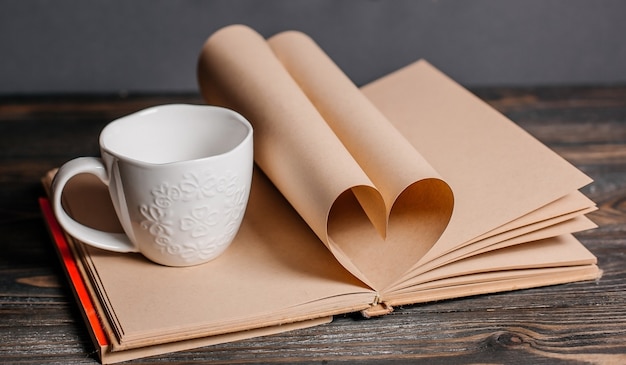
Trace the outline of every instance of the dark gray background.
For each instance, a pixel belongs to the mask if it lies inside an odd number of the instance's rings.
[[[266,37],[287,29],[301,30],[312,36],[357,84],[361,85],[419,58],[425,58],[466,86],[573,84],[613,84],[626,82],[626,1],[558,0],[505,1],[501,0],[459,1],[439,0],[193,0],[173,1],[157,0],[103,1],[39,0],[0,0],[0,95],[52,93],[125,93],[196,92],[195,66],[198,53],[205,39],[218,28],[233,23],[248,24]]]

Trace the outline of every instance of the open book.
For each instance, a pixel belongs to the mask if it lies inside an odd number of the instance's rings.
[[[250,199],[242,226],[233,244],[222,256],[207,264],[185,268],[160,267],[137,254],[110,253],[83,244],[60,232],[44,201],[43,208],[76,289],[103,362],[112,362],[325,323],[337,314],[360,311],[366,316],[384,315],[399,305],[598,278],[601,273],[594,257],[571,233],[596,227],[584,214],[595,210],[595,204],[578,191],[592,180],[496,111],[423,60],[416,62],[358,89],[311,39],[299,32],[283,32],[267,40],[245,26],[229,26],[212,35],[204,45],[197,67],[201,92],[207,103],[232,108],[247,117],[255,127],[255,168]],[[79,176],[65,188],[64,202],[75,219],[99,228],[121,231],[105,189],[95,177]],[[54,171],[43,179],[48,187]]]

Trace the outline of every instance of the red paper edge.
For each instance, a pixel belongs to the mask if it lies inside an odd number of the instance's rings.
[[[49,227],[50,232],[68,276],[74,288],[75,293],[82,307],[90,327],[100,347],[108,346],[109,342],[98,316],[85,284],[76,263],[75,258],[70,249],[63,231],[53,213],[49,199],[41,197],[39,203],[44,217]]]

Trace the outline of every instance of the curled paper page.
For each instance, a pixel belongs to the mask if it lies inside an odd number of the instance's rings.
[[[452,214],[453,198],[451,189],[421,155],[371,103],[311,39],[298,32],[282,33],[267,41],[252,29],[238,25],[224,28],[209,38],[203,48],[198,67],[199,82],[203,96],[208,103],[225,106],[238,111],[249,119],[255,128],[255,161],[340,262],[357,277],[375,289],[380,290],[403,274],[427,252],[442,234]]]

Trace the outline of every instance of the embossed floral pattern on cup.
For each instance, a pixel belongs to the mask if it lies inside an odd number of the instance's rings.
[[[209,170],[198,173],[187,173],[182,176],[182,180],[176,183],[164,182],[151,190],[153,201],[149,204],[143,204],[138,208],[145,219],[141,223],[141,227],[149,232],[154,238],[154,243],[162,253],[177,256],[187,261],[195,261],[210,258],[231,242],[237,232],[239,219],[245,210],[246,202],[246,188],[239,177],[230,173],[220,177]],[[172,238],[176,232],[183,233],[185,238],[176,241]]]

